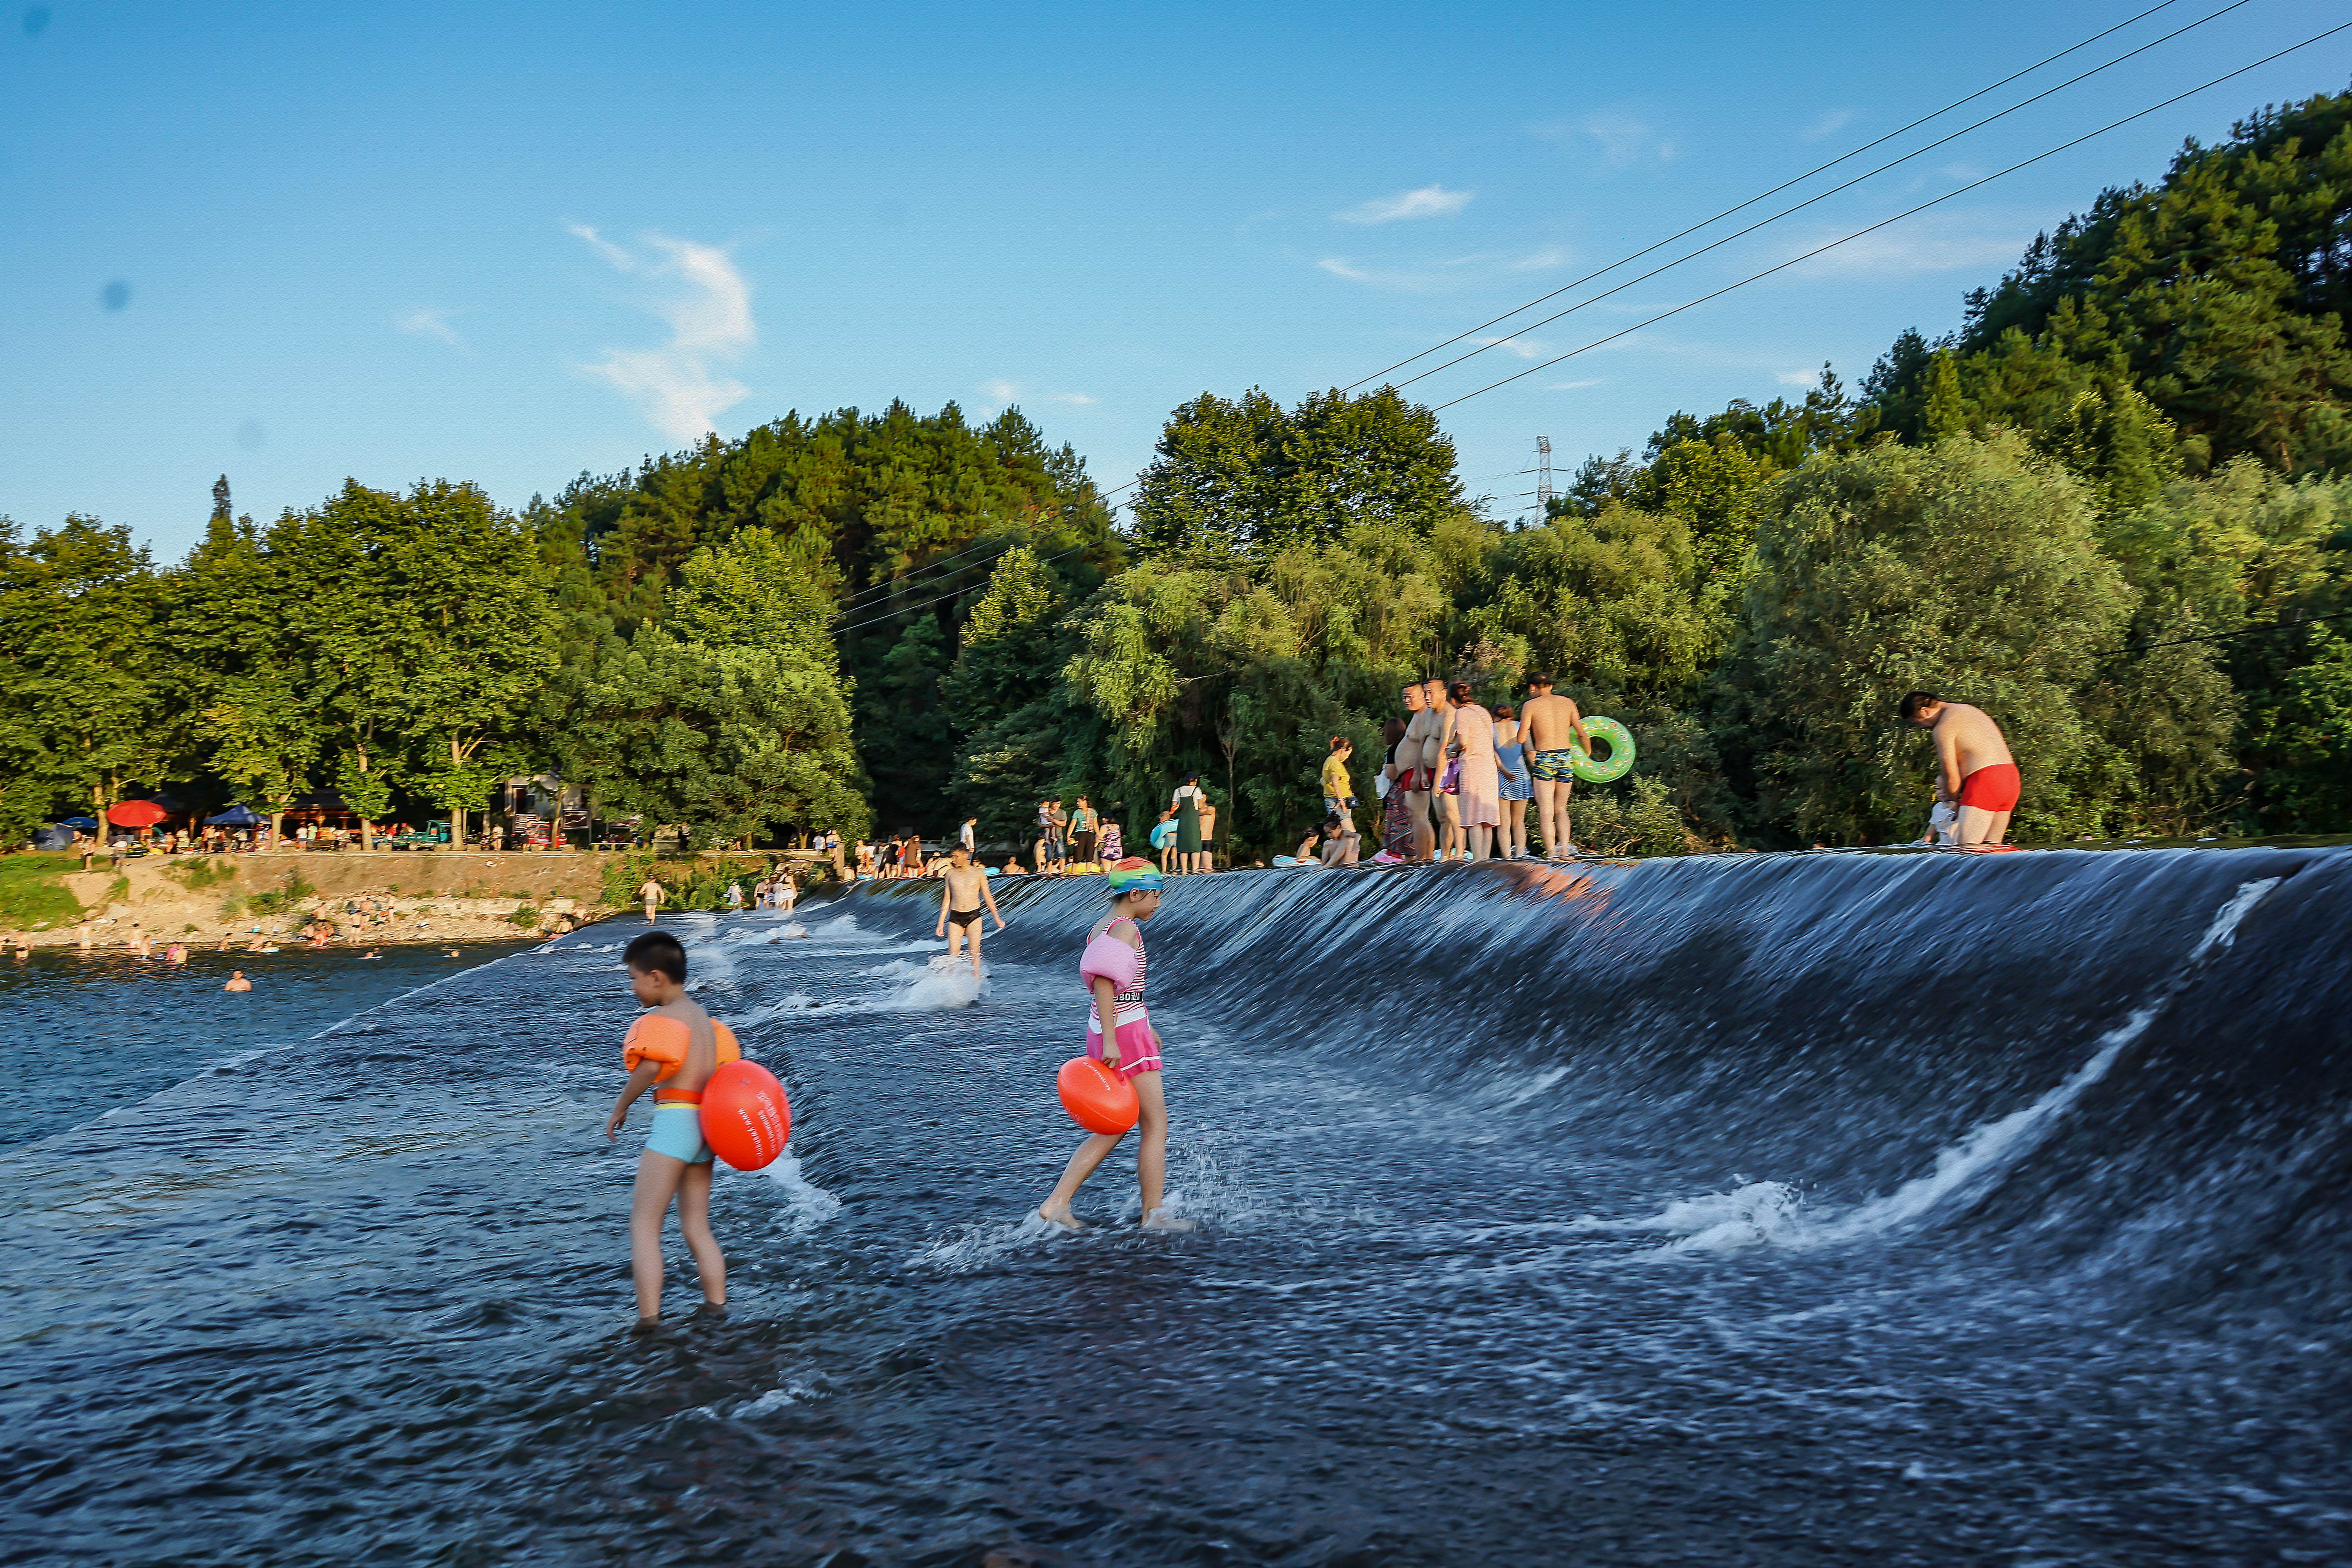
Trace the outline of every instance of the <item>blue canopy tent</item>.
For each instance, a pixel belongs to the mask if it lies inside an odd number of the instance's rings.
[[[232,805],[223,813],[206,819],[206,826],[218,826],[236,827],[248,827],[266,824],[267,818],[252,812],[240,804]]]
[[[95,829],[99,825],[95,818],[80,816],[60,819],[60,826],[85,831]]]

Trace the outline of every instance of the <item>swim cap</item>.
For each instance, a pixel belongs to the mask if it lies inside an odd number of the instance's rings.
[[[1106,878],[1114,899],[1131,892],[1159,890],[1163,885],[1160,873],[1152,863],[1140,858],[1130,857],[1117,863],[1107,871]]]

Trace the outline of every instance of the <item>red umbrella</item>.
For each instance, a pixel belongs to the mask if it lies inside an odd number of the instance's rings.
[[[106,815],[109,821],[117,826],[131,828],[150,827],[159,823],[169,815],[165,809],[152,802],[133,800],[121,803],[109,809]]]

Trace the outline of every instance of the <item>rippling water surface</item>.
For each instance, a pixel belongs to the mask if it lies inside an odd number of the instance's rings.
[[[1235,874],[1175,883],[1150,934],[1153,1014],[1169,1043],[1172,1201],[1199,1232],[1137,1234],[1132,1161],[1115,1156],[1078,1205],[1096,1229],[1062,1238],[1024,1221],[1077,1140],[1050,1090],[1084,1024],[1074,958],[1098,883],[1012,888],[985,986],[930,964],[936,892],[887,890],[785,916],[682,917],[699,994],[793,1092],[794,1152],[769,1173],[719,1174],[713,1219],[731,1261],[732,1313],[704,1320],[673,1228],[669,1326],[633,1337],[623,1222],[645,1111],[616,1146],[601,1139],[631,1005],[611,923],[387,999],[357,994],[333,1030],[221,1073],[195,1066],[269,1042],[190,1018],[185,1073],[43,1124],[0,1159],[12,1219],[0,1398],[0,1561],[37,1563],[2336,1563],[2352,1553],[2346,1328],[2352,1153],[2352,855],[2326,849],[1746,858],[1599,868]],[[104,1013],[142,996],[19,974],[18,1005]]]

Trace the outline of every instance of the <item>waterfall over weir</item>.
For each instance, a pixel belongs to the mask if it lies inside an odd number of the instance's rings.
[[[1172,881],[1150,940],[1152,1016],[1168,1043],[1171,1202],[1200,1231],[1138,1235],[1132,1157],[1116,1153],[1077,1205],[1094,1229],[1066,1238],[1025,1218],[1080,1137],[1053,1104],[1052,1069],[1081,1044],[1077,942],[1107,900],[1098,879],[1002,881],[985,982],[934,963],[937,884],[874,887],[792,916],[684,917],[698,994],[793,1092],[794,1152],[766,1173],[719,1175],[712,1210],[731,1268],[732,1314],[700,1321],[673,1229],[669,1328],[629,1336],[625,1209],[646,1113],[603,1142],[629,1005],[616,949],[641,927],[618,920],[409,994],[288,1049],[223,1035],[218,1068],[0,1152],[12,1223],[0,1563],[2320,1563],[2351,1560],[2352,849],[1771,855],[1622,864],[1233,873]]]

